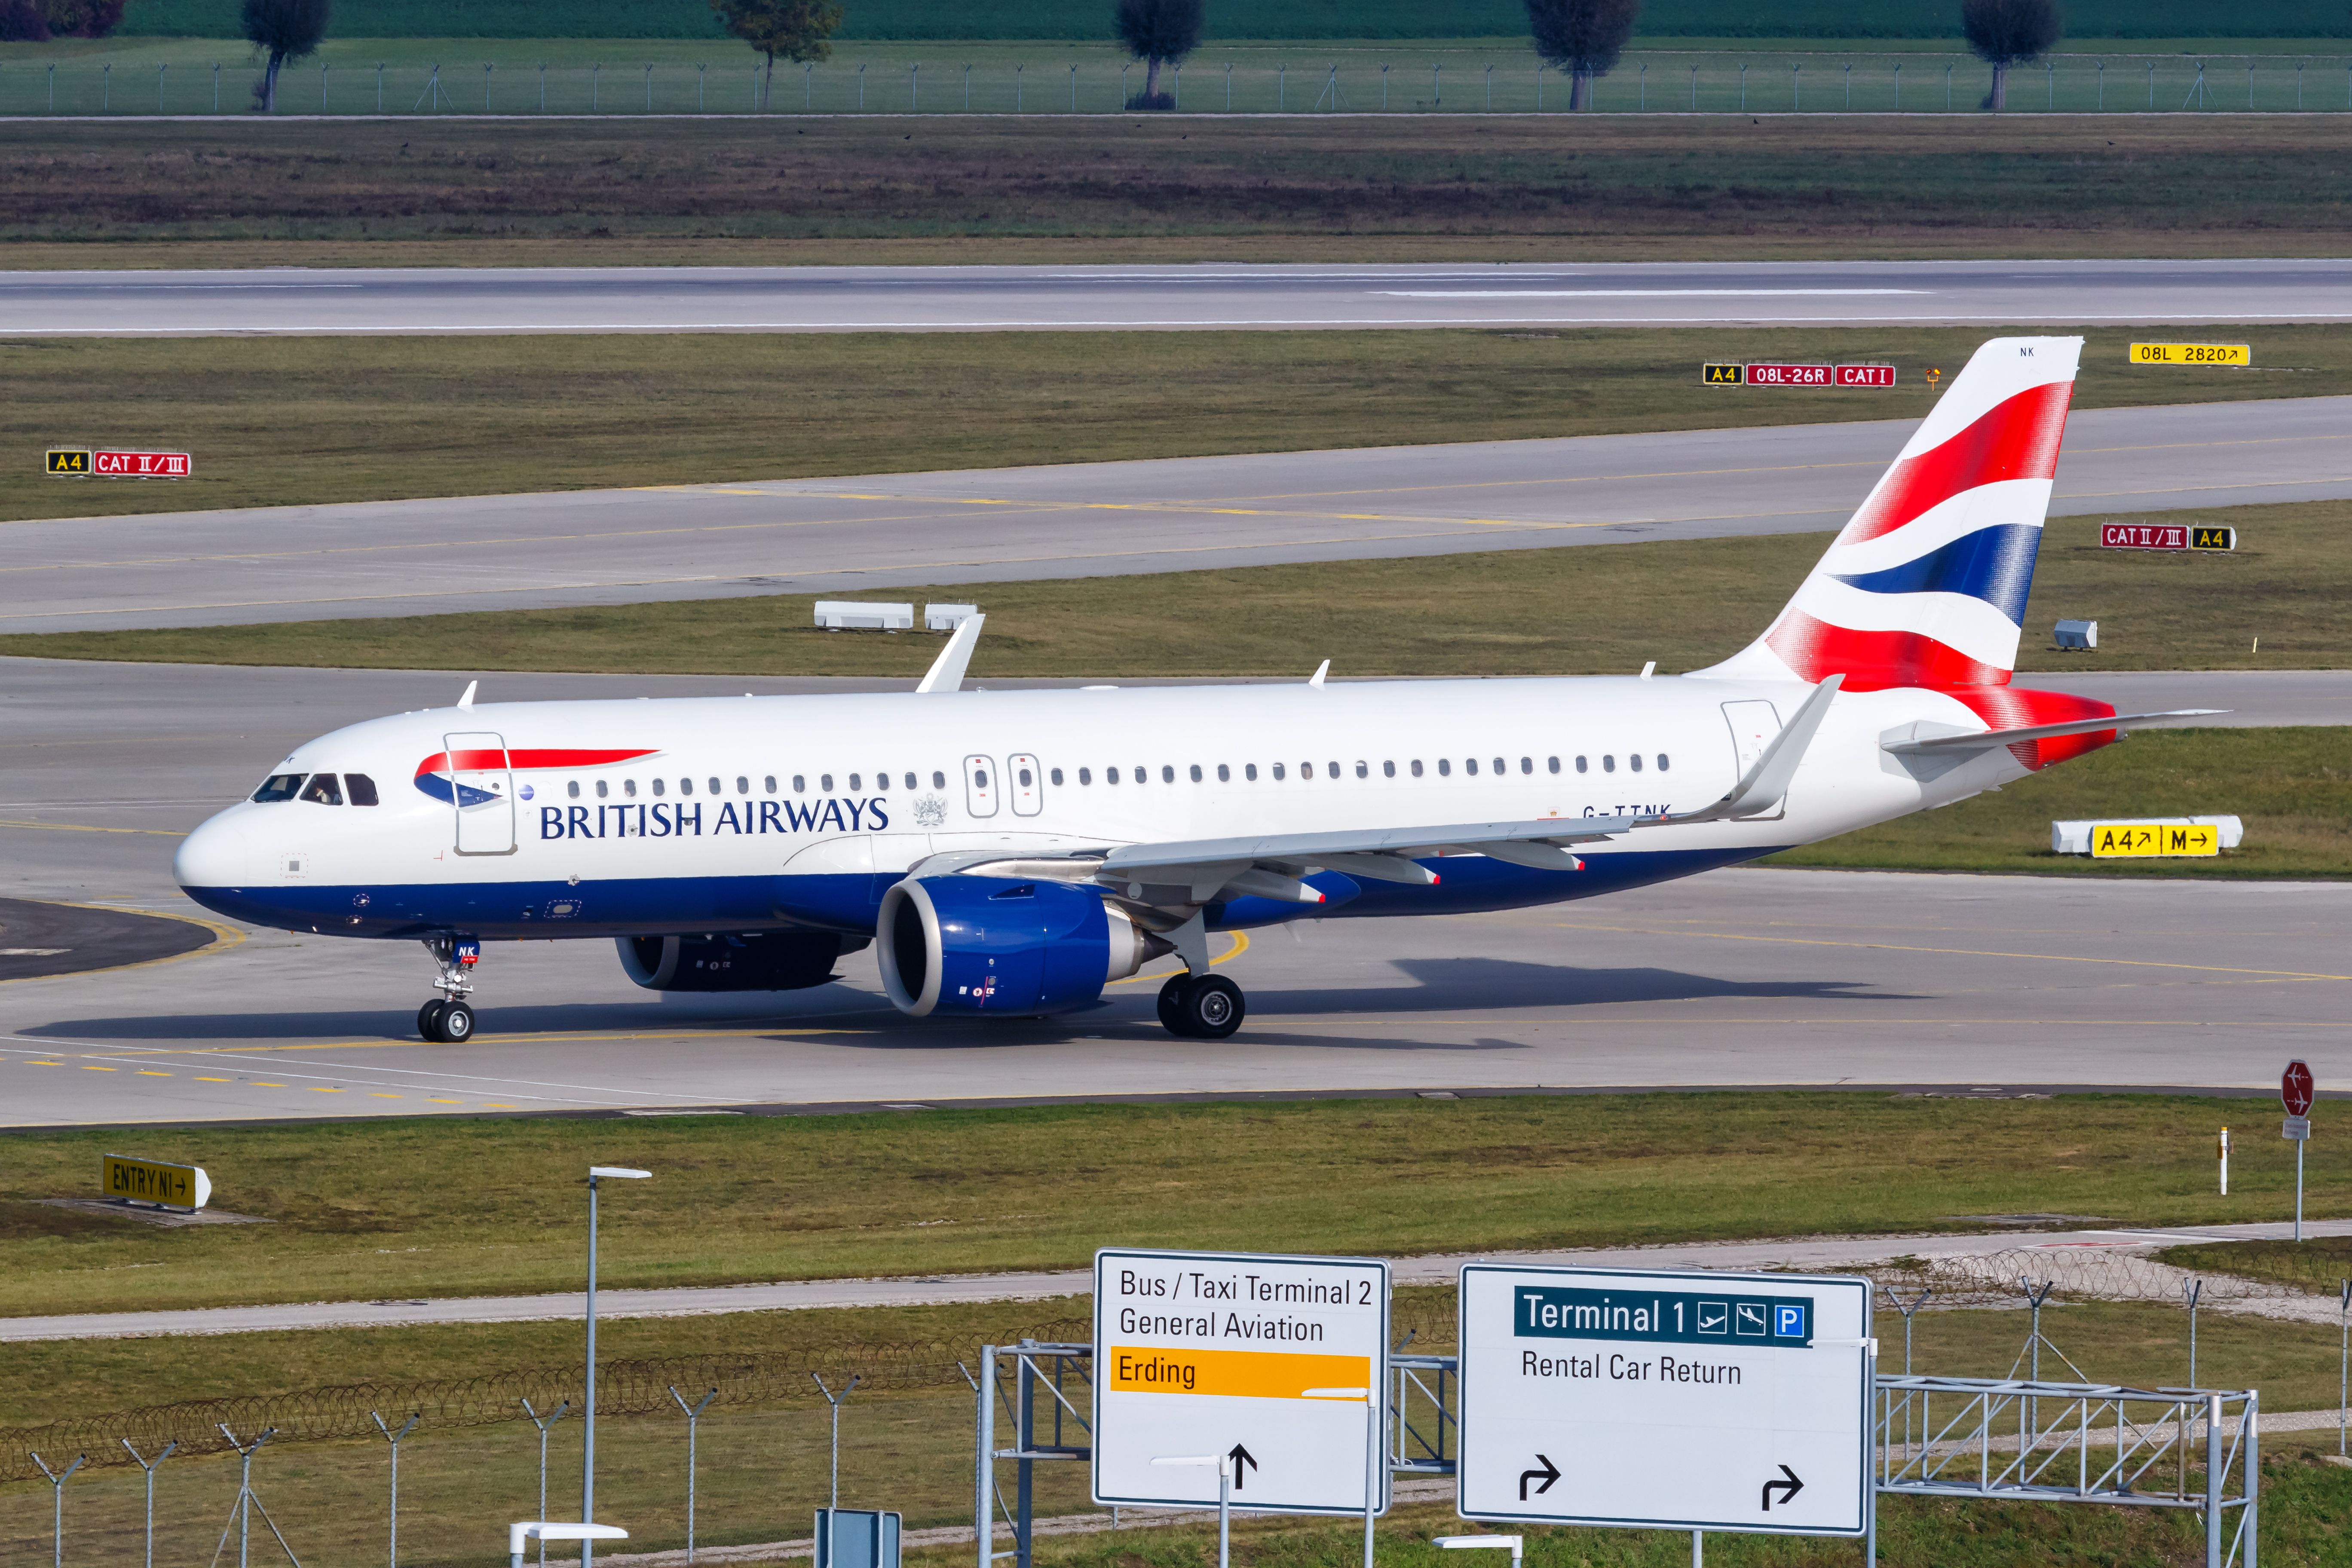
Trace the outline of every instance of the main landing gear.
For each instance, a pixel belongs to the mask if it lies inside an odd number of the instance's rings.
[[[1243,1023],[1247,1007],[1241,989],[1227,978],[1212,973],[1195,974],[1188,972],[1171,976],[1157,995],[1160,1022],[1173,1035],[1188,1038],[1223,1039],[1234,1034]]]
[[[473,985],[472,971],[479,959],[479,942],[476,938],[440,936],[425,939],[425,944],[436,961],[437,972],[434,985],[445,994],[423,1005],[417,1016],[418,1030],[424,1040],[439,1043],[465,1043],[473,1037],[476,1026],[475,1013],[468,1001]]]

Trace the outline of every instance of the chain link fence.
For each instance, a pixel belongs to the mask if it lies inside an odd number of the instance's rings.
[[[1118,112],[1143,89],[1143,68],[1102,61],[835,60],[765,71],[736,56],[706,61],[539,64],[465,60],[294,63],[278,79],[279,114],[345,116],[530,115],[953,114],[1097,115]],[[1745,54],[1658,51],[1629,55],[1593,88],[1592,110],[1611,113],[1977,113],[1986,93],[1990,68],[1964,53]],[[1160,89],[1181,112],[1252,114],[1566,112],[1570,83],[1524,56],[1484,60],[1467,53],[1384,59],[1358,49],[1342,58],[1216,60],[1203,56],[1161,72]],[[2010,112],[2273,113],[2352,110],[2352,56],[2066,55],[2011,70],[2007,91]],[[231,49],[159,60],[0,59],[0,116],[250,116],[259,69]]]

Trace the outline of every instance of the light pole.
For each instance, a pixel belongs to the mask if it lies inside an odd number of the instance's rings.
[[[586,1335],[583,1415],[583,1458],[582,1524],[593,1523],[596,1352],[595,1347],[595,1305],[597,1269],[598,1194],[600,1179],[650,1179],[651,1172],[627,1167],[594,1166],[588,1171],[589,1206],[588,1269],[585,1310]],[[590,1568],[593,1559],[592,1540],[583,1537],[582,1542],[582,1568]]]

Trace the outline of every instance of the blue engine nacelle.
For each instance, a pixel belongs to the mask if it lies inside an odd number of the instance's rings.
[[[1024,1016],[1064,1011],[1095,1000],[1108,981],[1133,974],[1148,959],[1172,949],[1164,940],[1139,929],[1125,911],[1088,888],[1060,883],[949,874],[900,881],[885,892],[877,925],[879,966],[887,994],[902,1012],[918,1018],[937,1013]]]

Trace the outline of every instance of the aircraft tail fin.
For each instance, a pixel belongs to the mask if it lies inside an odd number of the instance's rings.
[[[1743,652],[1700,675],[1814,682],[1842,673],[1848,691],[1913,686],[1946,689],[2007,685],[2011,678],[2083,339],[2004,337],[1981,344],[1770,627]]]

